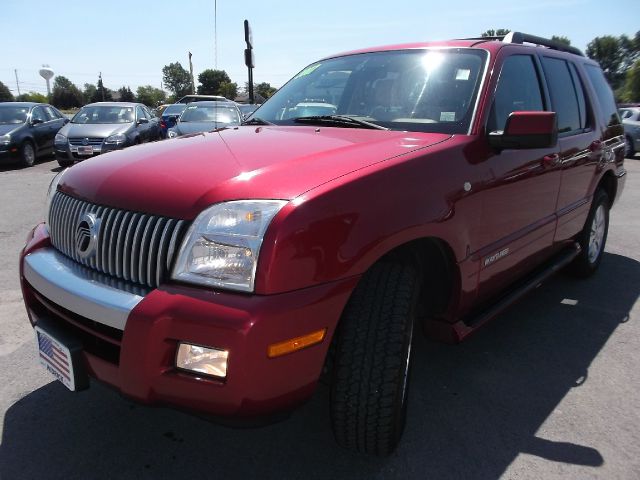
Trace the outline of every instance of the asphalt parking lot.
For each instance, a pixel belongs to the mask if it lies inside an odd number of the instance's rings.
[[[224,478],[423,479],[469,478],[478,479],[540,479],[567,478],[640,479],[640,208],[640,156],[626,162],[628,181],[622,200],[612,212],[607,251],[599,272],[588,280],[577,281],[563,275],[555,277],[465,343],[454,347],[420,339],[415,356],[407,425],[402,445],[386,460],[350,454],[335,445],[330,431],[326,389],[321,387],[313,399],[284,422],[257,429],[230,429],[173,410],[137,406],[99,385],[74,395],[37,365],[34,338],[20,297],[17,256],[29,229],[43,217],[46,188],[58,168],[55,161],[42,161],[31,169],[0,168],[0,291],[0,408],[2,412],[0,458],[0,479]]]

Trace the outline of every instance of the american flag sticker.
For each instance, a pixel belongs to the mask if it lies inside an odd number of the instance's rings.
[[[36,326],[36,332],[38,347],[39,363],[68,388],[73,391],[75,388],[73,366],[69,349],[43,330]]]

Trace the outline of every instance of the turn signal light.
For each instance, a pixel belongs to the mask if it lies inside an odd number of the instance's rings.
[[[298,337],[297,337],[281,342],[272,344],[268,346],[268,357],[273,358],[297,351],[299,350],[322,342],[325,337],[327,329],[326,328]]]

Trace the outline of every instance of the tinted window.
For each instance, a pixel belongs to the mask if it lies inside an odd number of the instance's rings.
[[[503,64],[488,124],[489,131],[503,130],[510,113],[514,111],[539,111],[544,110],[544,106],[539,81],[534,62],[532,57],[528,55],[514,55],[507,58]]]
[[[137,109],[137,118],[140,119],[147,118],[147,116],[145,110],[141,107],[138,106]]]
[[[185,109],[186,105],[184,104],[173,104],[175,105],[171,105],[164,110],[163,115],[167,116],[168,115],[179,115]]]
[[[60,118],[61,118],[53,108],[49,106],[45,106],[44,109],[49,120],[57,120]]]
[[[40,120],[43,122],[49,121],[48,120],[46,116],[42,107],[34,107],[31,118],[33,122],[33,120]]]
[[[587,104],[585,97],[584,89],[580,77],[574,64],[570,64],[570,68],[574,87],[575,88],[580,112],[580,127],[583,129],[587,128],[588,117]]]
[[[557,114],[558,131],[560,134],[581,130],[581,123],[580,110],[572,76],[567,61],[556,58],[543,57],[542,62],[551,96],[552,108]]]
[[[585,65],[585,70],[595,90],[598,101],[603,117],[602,119],[607,126],[620,125],[620,119],[617,110],[613,94],[600,68],[592,65]]]
[[[0,124],[20,124],[26,122],[27,117],[29,109],[28,107],[15,107],[0,103]]]

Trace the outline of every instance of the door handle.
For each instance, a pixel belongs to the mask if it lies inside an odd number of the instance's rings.
[[[549,155],[545,155],[543,158],[543,162],[542,162],[544,167],[549,168],[553,167],[559,164],[560,160],[559,154],[551,154]]]

